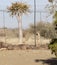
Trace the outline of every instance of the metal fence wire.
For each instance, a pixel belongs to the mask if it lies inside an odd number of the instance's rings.
[[[37,5],[36,0],[32,0],[35,2],[33,2],[33,6],[31,12],[27,15],[26,16],[24,15],[22,19],[22,23],[23,29],[29,28],[29,25],[32,24],[34,25],[34,41],[36,47],[36,26],[37,22],[42,22],[40,21],[48,22],[53,19],[50,17],[49,18],[47,17],[48,13],[46,11],[42,11],[37,9]],[[4,40],[5,38],[5,43],[7,43],[7,34],[9,34],[5,31],[8,31],[7,28],[10,30],[10,29],[17,29],[18,27],[18,23],[14,15],[14,17],[11,17],[8,11],[6,10],[0,10],[0,22],[1,20],[0,25],[1,30],[3,27],[4,31],[4,38],[5,36]],[[15,33],[14,30],[13,31],[13,33]],[[9,33],[10,33],[10,32],[9,31]],[[18,32],[17,31],[17,33],[18,33]],[[17,34],[17,36],[18,36],[18,35]]]
[[[34,6],[35,9],[34,9],[34,11],[31,11],[31,15],[30,15],[26,17],[25,15],[23,19],[23,21],[25,21],[26,23],[23,24],[23,28],[26,28],[27,27],[28,28],[29,27],[29,24],[34,24],[34,38],[35,38],[35,42],[34,42],[36,46],[36,25],[38,21],[45,21],[48,22],[48,19],[47,19],[46,14],[48,13],[46,11],[36,11],[36,8],[35,8],[36,6]],[[6,35],[8,34],[6,32],[5,30],[7,28],[11,29],[11,28],[14,29],[14,28],[18,28],[18,23],[15,17],[11,17],[10,14],[7,12],[7,10],[0,10],[0,20],[1,22],[0,22],[0,28],[3,28],[4,29],[4,35],[5,35],[5,43],[6,43]],[[29,19],[29,23],[27,24],[27,22],[26,22]],[[26,18],[28,19],[26,21],[24,20]],[[30,16],[32,16],[30,20]],[[44,15],[43,14],[44,14]],[[28,18],[27,17],[28,17]],[[32,20],[33,19],[33,20]],[[32,20],[32,21],[31,20]]]

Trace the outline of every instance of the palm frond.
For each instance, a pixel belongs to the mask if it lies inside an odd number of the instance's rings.
[[[11,6],[7,8],[10,13],[11,11],[11,15],[16,15],[17,13],[17,15],[29,12],[29,6],[27,4],[19,2],[15,2],[14,4],[13,2]]]

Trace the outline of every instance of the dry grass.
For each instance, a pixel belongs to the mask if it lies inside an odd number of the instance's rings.
[[[19,39],[16,37],[12,38],[6,38],[6,43],[11,44],[12,44],[15,45],[13,44],[18,45],[19,43]],[[49,44],[50,43],[50,39],[47,39],[41,38],[36,40],[37,44]],[[35,44],[35,40],[30,37],[30,38],[27,39],[27,41],[24,37],[23,40],[24,45],[25,44],[34,45]],[[0,37],[0,42],[5,42],[5,37]]]

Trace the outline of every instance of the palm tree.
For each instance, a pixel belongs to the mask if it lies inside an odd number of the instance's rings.
[[[22,26],[22,16],[23,14],[27,14],[29,11],[29,7],[26,3],[16,2],[15,3],[11,3],[13,4],[7,8],[8,10],[11,14],[13,17],[15,15],[17,19],[18,23],[19,33],[19,44],[22,44],[23,43],[23,39]]]

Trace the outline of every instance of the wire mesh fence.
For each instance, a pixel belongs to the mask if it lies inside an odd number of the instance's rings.
[[[8,42],[11,39],[12,42],[14,43],[17,43],[18,42],[18,39],[17,38],[18,38],[18,22],[15,16],[14,17],[10,16],[9,12],[7,12],[6,10],[0,10],[0,20],[1,22],[0,22],[0,28],[1,28],[1,31],[0,32],[2,32],[4,34],[4,40],[5,40],[5,42]],[[35,22],[36,22],[36,24],[34,23],[34,12],[32,10],[31,13],[28,14],[28,15],[25,16],[24,14],[22,19],[22,26],[24,30],[27,29],[30,27],[30,25],[32,25],[33,24],[34,25],[35,24],[36,25],[37,23],[42,21],[42,22],[48,22],[49,21],[47,17],[47,12],[46,11],[38,11],[36,12],[36,21]],[[0,34],[0,36],[3,36]],[[13,37],[13,40],[12,40],[12,37]],[[14,39],[16,39],[15,41]],[[7,37],[7,36],[9,36]],[[17,37],[15,38],[15,37]],[[11,38],[10,37],[11,37]],[[17,42],[16,42],[17,41]],[[34,42],[33,43],[34,43]]]
[[[52,16],[50,16],[48,17],[48,12],[46,11],[44,6],[46,6],[46,4],[44,5],[44,2],[43,5],[40,5],[40,3],[38,2],[38,0],[36,0],[36,3],[35,0],[25,0],[25,1],[24,0],[21,0],[20,2],[23,2],[29,4],[30,7],[30,13],[27,14],[26,16],[25,14],[22,16],[22,29],[23,29],[23,43],[25,43],[25,44],[28,43],[28,44],[36,44],[36,43],[42,43],[42,42],[41,42],[42,40],[38,40],[38,38],[40,38],[41,37],[39,33],[39,31],[36,31],[37,28],[35,28],[30,31],[34,30],[32,35],[30,34],[30,32],[29,32],[30,30],[29,29],[31,25],[32,25],[36,27],[37,26],[38,22],[52,22]],[[2,41],[3,42],[4,41],[5,43],[18,44],[19,43],[19,35],[18,35],[18,22],[15,16],[12,17],[9,12],[7,10],[3,10],[3,9],[2,10],[0,9],[0,37],[1,38],[0,41]],[[49,40],[47,41],[48,44]],[[48,34],[46,34],[47,36]],[[34,35],[36,36],[34,37]],[[43,43],[45,43],[44,41]],[[41,29],[41,26],[40,29]],[[25,39],[26,36],[26,39]],[[35,5],[37,5],[35,6]],[[37,7],[35,8],[35,7]],[[44,32],[45,33],[45,31]],[[35,31],[36,31],[36,32]],[[34,32],[35,32],[35,33]],[[37,33],[36,33],[37,32]],[[1,37],[2,37],[2,38]]]

